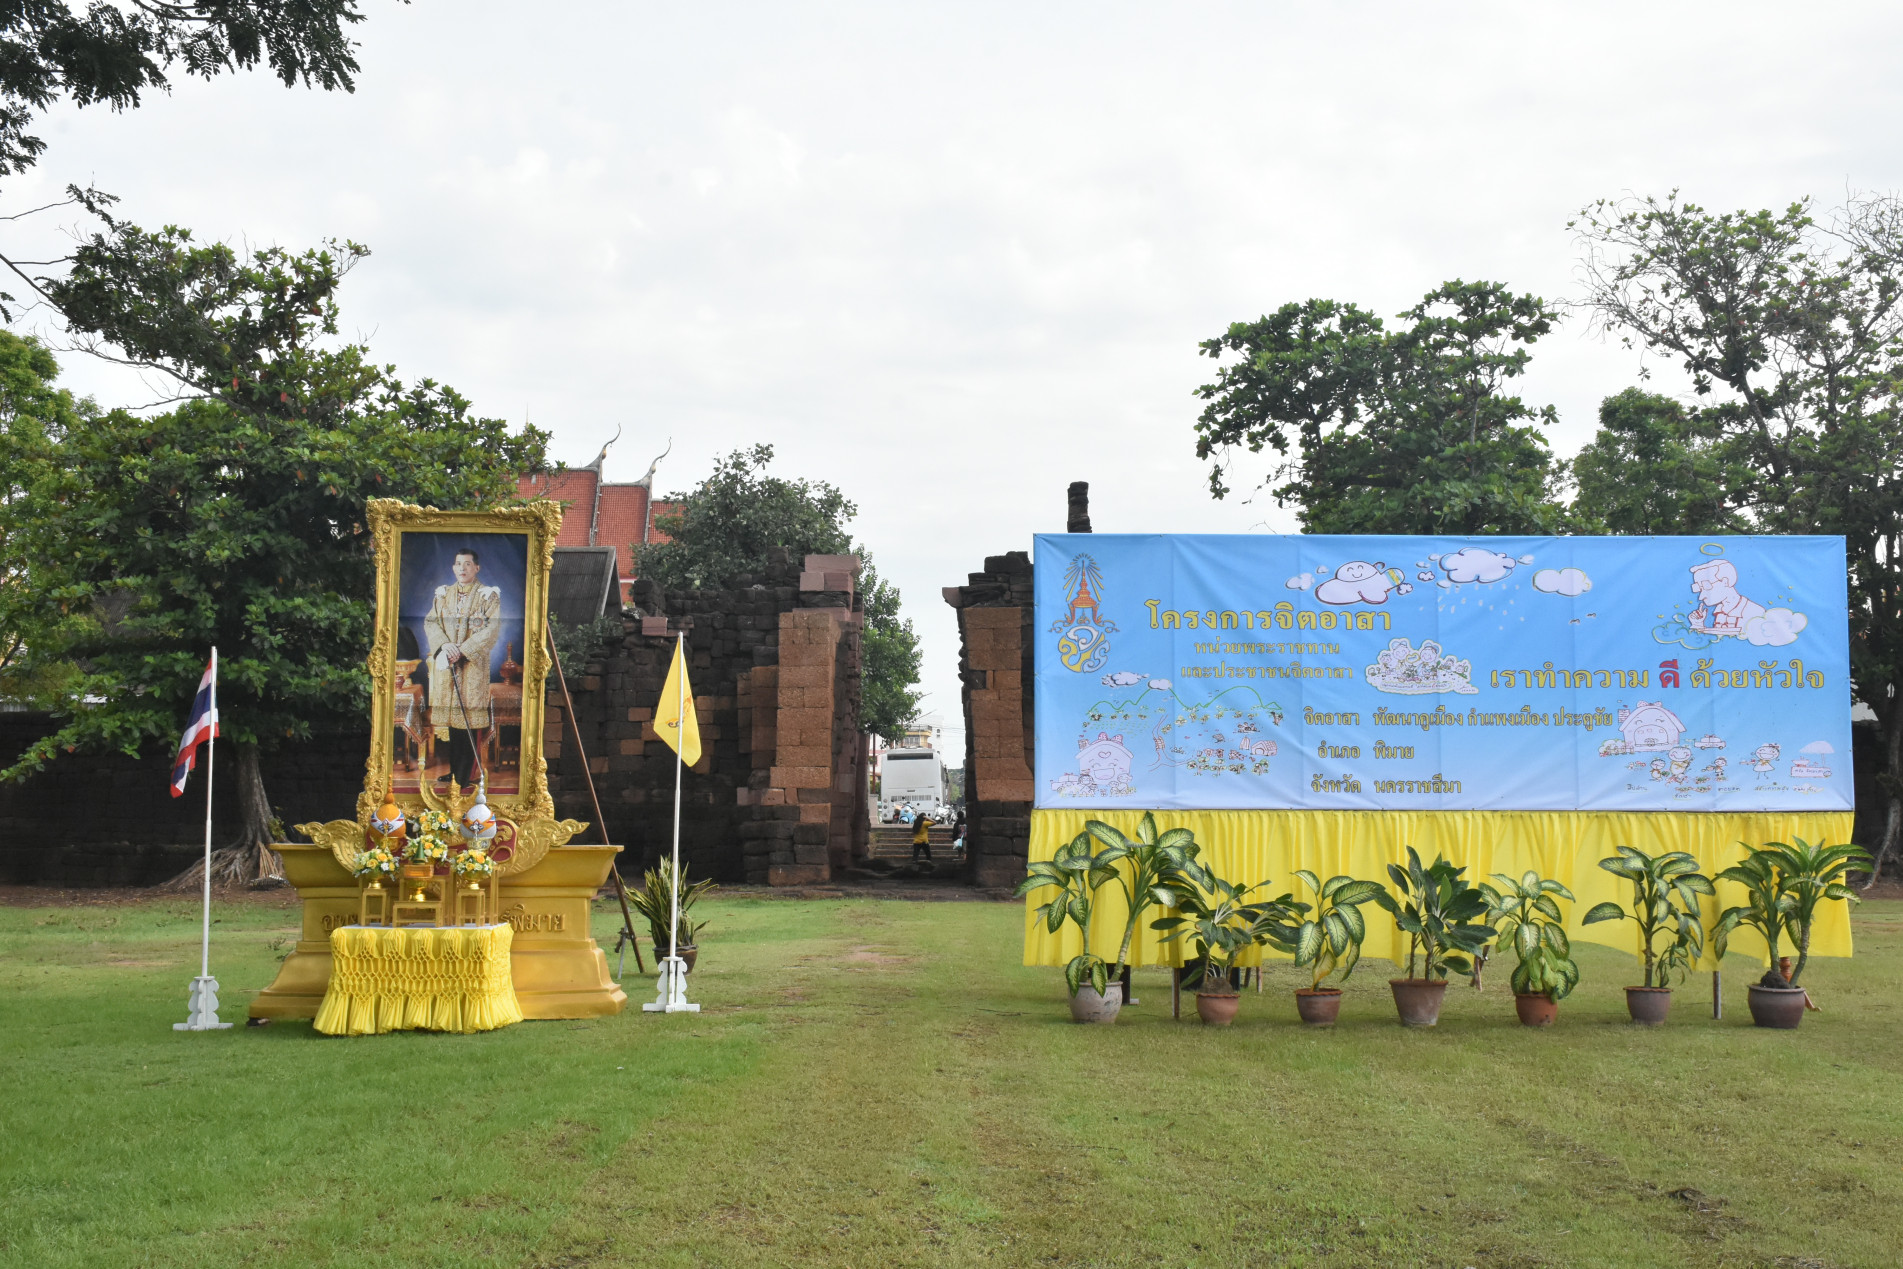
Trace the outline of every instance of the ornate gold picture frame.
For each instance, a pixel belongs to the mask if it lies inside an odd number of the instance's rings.
[[[458,819],[474,797],[467,770],[497,777],[486,798],[499,823],[493,852],[501,875],[522,873],[586,826],[579,821],[555,819],[543,752],[545,683],[552,665],[545,638],[549,571],[562,516],[560,504],[545,499],[487,512],[453,512],[380,498],[367,506],[376,564],[376,634],[366,665],[372,680],[371,741],[355,824],[363,830],[387,796],[408,813],[434,808]],[[464,667],[490,660],[491,674],[474,668],[455,673],[457,630],[443,610],[455,600],[495,607],[520,643],[506,647],[501,633],[487,629]],[[347,867],[361,847],[361,835],[328,832],[327,843]]]

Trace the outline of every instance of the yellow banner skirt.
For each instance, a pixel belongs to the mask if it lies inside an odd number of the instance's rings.
[[[494,1029],[524,1020],[513,986],[511,968],[512,927],[501,925],[453,928],[345,926],[331,932],[333,974],[313,1026],[323,1034],[366,1035],[403,1029],[472,1032]]]
[[[1291,876],[1305,867],[1324,879],[1340,874],[1379,881],[1392,889],[1385,865],[1403,862],[1409,844],[1430,864],[1438,853],[1466,868],[1466,880],[1478,882],[1500,872],[1516,878],[1529,869],[1567,885],[1578,901],[1565,906],[1568,936],[1638,954],[1637,925],[1629,920],[1582,927],[1578,919],[1603,899],[1631,907],[1631,886],[1596,865],[1621,844],[1652,854],[1681,849],[1698,859],[1708,877],[1741,859],[1741,841],[1756,846],[1768,841],[1848,842],[1855,818],[1850,812],[1729,814],[1584,812],[1255,810],[1155,812],[1158,831],[1179,827],[1193,831],[1204,863],[1231,882],[1272,882],[1264,898],[1295,890],[1297,899],[1314,900]],[[1033,811],[1029,859],[1048,860],[1091,819],[1101,819],[1133,837],[1143,811]],[[1084,949],[1074,924],[1050,934],[1033,911],[1057,892],[1049,887],[1026,896],[1024,965],[1058,967]],[[1128,915],[1120,886],[1111,882],[1098,891],[1089,950],[1113,962]],[[1852,954],[1847,904],[1838,900],[1823,905],[1813,932],[1811,954],[1842,957]],[[1382,909],[1368,903],[1365,956],[1405,961],[1408,941]],[[1130,964],[1141,966],[1181,964],[1187,949],[1161,946],[1149,924],[1160,912],[1145,914],[1132,945]],[[1743,887],[1719,881],[1717,898],[1704,900],[1707,930],[1723,909],[1743,902]],[[1764,942],[1747,929],[1732,938],[1732,951],[1765,960]],[[1262,951],[1243,955],[1240,964],[1259,964]],[[1716,968],[1709,955],[1700,967]]]

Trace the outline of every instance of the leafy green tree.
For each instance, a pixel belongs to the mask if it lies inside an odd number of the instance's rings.
[[[1599,431],[1571,462],[1577,493],[1573,511],[1583,528],[1618,534],[1653,535],[1749,532],[1745,517],[1729,503],[1729,492],[1742,486],[1748,477],[1731,467],[1731,454],[1708,423],[1675,400],[1634,387],[1607,398],[1601,403]]]
[[[922,653],[911,621],[901,616],[901,599],[897,588],[877,574],[869,554],[861,548],[862,569],[860,581],[864,604],[862,722],[865,732],[889,740],[899,737],[916,718],[922,695],[915,689],[922,669]]]
[[[146,90],[170,91],[169,73],[175,66],[200,79],[266,64],[285,84],[351,90],[358,67],[345,27],[363,20],[354,0],[133,0],[124,4],[91,3],[82,11],[57,0],[29,0],[0,8],[0,174],[17,174],[36,162],[46,143],[28,132],[37,116],[65,98],[82,107],[104,102],[117,112],[138,106]]]
[[[1897,689],[1903,662],[1903,421],[1898,412],[1898,386],[1903,383],[1903,201],[1889,197],[1853,197],[1820,224],[1805,201],[1774,211],[1714,213],[1674,196],[1594,203],[1572,223],[1582,242],[1589,303],[1601,324],[1631,346],[1674,359],[1689,376],[1700,404],[1693,414],[1726,483],[1725,501],[1753,531],[1842,535],[1847,544],[1852,672],[1854,694],[1875,713],[1887,755],[1878,781],[1888,805],[1871,880],[1903,840],[1903,704]]]
[[[792,556],[852,553],[847,525],[857,508],[832,484],[769,475],[774,447],[760,444],[717,459],[712,473],[690,492],[675,495],[679,510],[656,518],[655,525],[670,541],[631,546],[637,573],[672,589],[724,588],[765,571],[771,549],[784,549]],[[891,738],[915,718],[920,695],[915,689],[922,661],[911,622],[901,617],[900,592],[874,570],[870,554],[860,547],[862,591],[866,626],[863,647],[863,724],[868,733]]]
[[[1211,359],[1241,355],[1195,394],[1207,403],[1196,425],[1198,457],[1211,461],[1210,488],[1217,498],[1227,495],[1226,471],[1235,452],[1273,450],[1282,459],[1265,481],[1279,505],[1297,505],[1305,532],[1457,534],[1551,532],[1566,522],[1555,492],[1561,473],[1540,430],[1556,418],[1550,406],[1536,411],[1503,388],[1525,372],[1529,345],[1552,329],[1557,314],[1543,301],[1493,283],[1453,281],[1432,291],[1391,329],[1367,310],[1327,299],[1292,303],[1253,323],[1239,323],[1199,347]]]
[[[298,254],[272,247],[242,257],[225,245],[198,246],[183,229],[150,232],[115,221],[97,204],[107,229],[83,242],[66,277],[37,280],[76,332],[93,337],[132,363],[171,376],[184,402],[160,415],[74,410],[49,427],[23,428],[7,455],[4,539],[13,636],[25,644],[30,665],[64,674],[49,701],[62,725],[3,774],[17,779],[74,745],[138,752],[146,742],[175,743],[210,645],[219,647],[221,728],[235,749],[241,835],[215,864],[226,879],[243,879],[268,866],[269,802],[259,771],[259,752],[365,716],[368,682],[361,663],[371,638],[374,567],[364,509],[372,497],[396,497],[450,508],[491,506],[512,499],[516,474],[543,464],[546,434],[475,416],[458,393],[428,380],[408,385],[369,361],[364,346],[337,343],[336,291],[350,265],[368,253],[353,245]]]

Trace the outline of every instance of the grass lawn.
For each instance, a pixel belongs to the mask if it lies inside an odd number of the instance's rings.
[[[1112,1029],[1069,1024],[1058,971],[1020,968],[1016,905],[749,899],[708,900],[696,1015],[530,1023],[486,1035],[322,1039],[303,1023],[206,1035],[174,1034],[197,963],[195,905],[171,898],[99,906],[0,907],[0,1264],[25,1266],[908,1265],[1894,1266],[1903,1260],[1903,995],[1903,901],[1870,902],[1857,911],[1858,959],[1815,964],[1812,985],[1825,1009],[1793,1033],[1754,1030],[1744,1009],[1745,964],[1733,966],[1724,1022],[1709,1019],[1707,976],[1684,988],[1666,1028],[1627,1026],[1619,987],[1634,977],[1630,959],[1584,947],[1585,982],[1545,1033],[1519,1028],[1499,970],[1485,994],[1454,988],[1437,1031],[1397,1027],[1379,961],[1364,965],[1332,1033],[1294,1025],[1293,970],[1278,968],[1228,1031],[1171,1021],[1164,977],[1139,973],[1140,1002]],[[253,901],[223,904],[213,950],[228,1019],[270,978],[295,925],[291,908]]]

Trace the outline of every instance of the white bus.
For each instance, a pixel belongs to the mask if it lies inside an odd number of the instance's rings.
[[[909,805],[917,812],[930,815],[935,821],[944,819],[944,792],[943,773],[938,755],[932,749],[893,749],[883,753],[878,811],[880,823],[887,822],[902,806]]]

